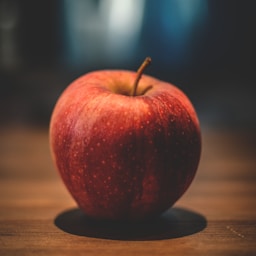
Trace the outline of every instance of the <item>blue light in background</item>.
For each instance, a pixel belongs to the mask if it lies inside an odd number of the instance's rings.
[[[131,60],[140,36],[145,0],[126,0],[122,1],[118,0],[101,0],[97,1],[87,0],[88,1],[80,0],[74,1],[66,0],[64,2],[64,18],[66,26],[64,34],[65,34],[66,50],[69,64],[73,66],[87,65],[91,66],[103,63],[111,63],[113,64]]]
[[[151,0],[85,0],[63,0],[64,20],[64,39],[65,43],[64,56],[69,66],[77,68],[82,66],[93,67],[121,65],[125,63],[132,63],[134,60],[141,59],[148,55],[152,56],[156,62],[167,64],[179,69],[188,60],[193,47],[196,43],[198,33],[197,29],[202,27],[207,18],[208,5],[208,1],[204,0],[163,0],[159,1]]]
[[[107,17],[106,40],[106,58],[112,60],[112,63],[120,63],[130,61],[132,61],[138,42],[140,36],[143,19],[145,0],[127,0],[123,1],[117,0],[103,0],[104,6],[103,11]]]
[[[196,29],[206,22],[208,7],[208,2],[205,0],[174,0],[170,1],[166,0],[162,2],[161,9],[161,19],[163,30],[163,38],[169,45],[166,46],[164,50],[165,50],[170,54],[162,54],[162,56],[167,62],[166,57],[171,59],[176,64],[180,64],[184,59],[191,49],[191,44],[193,40]]]

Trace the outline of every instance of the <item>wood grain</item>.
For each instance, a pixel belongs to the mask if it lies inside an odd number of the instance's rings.
[[[255,136],[249,133],[224,131],[203,131],[203,152],[198,172],[194,181],[184,196],[163,216],[156,220],[135,225],[122,223],[96,223],[88,219],[82,214],[65,188],[53,167],[49,152],[47,131],[42,129],[23,128],[15,129],[2,129],[0,133],[0,255],[121,255],[256,255],[256,183]]]

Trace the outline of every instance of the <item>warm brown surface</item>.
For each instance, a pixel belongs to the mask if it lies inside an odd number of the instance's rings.
[[[255,138],[251,138],[249,133],[204,132],[203,140],[204,145],[201,163],[196,178],[187,192],[166,215],[163,219],[134,226],[109,223],[93,223],[86,219],[77,208],[54,169],[49,155],[47,131],[35,129],[3,129],[0,134],[0,255],[107,255],[226,255],[256,255],[256,158],[254,146]]]

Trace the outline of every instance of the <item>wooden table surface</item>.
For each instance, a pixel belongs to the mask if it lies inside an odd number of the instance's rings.
[[[256,255],[256,161],[255,138],[249,133],[222,131],[203,131],[203,150],[200,165],[195,179],[188,191],[162,218],[151,222],[134,225],[107,223],[95,223],[88,220],[79,210],[64,186],[53,166],[48,149],[48,135],[45,129],[19,128],[13,129],[1,129],[0,136],[0,255],[76,255],[171,255]]]

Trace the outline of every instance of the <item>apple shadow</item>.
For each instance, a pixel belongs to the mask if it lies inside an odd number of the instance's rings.
[[[68,210],[60,214],[55,218],[54,222],[57,227],[63,231],[74,235],[105,239],[120,240],[142,241],[170,239],[182,237],[194,234],[199,232],[206,228],[207,224],[206,218],[201,214],[182,208],[175,207],[170,209],[162,215],[160,217],[146,221],[132,223],[128,222],[100,221],[89,218],[78,208]]]

